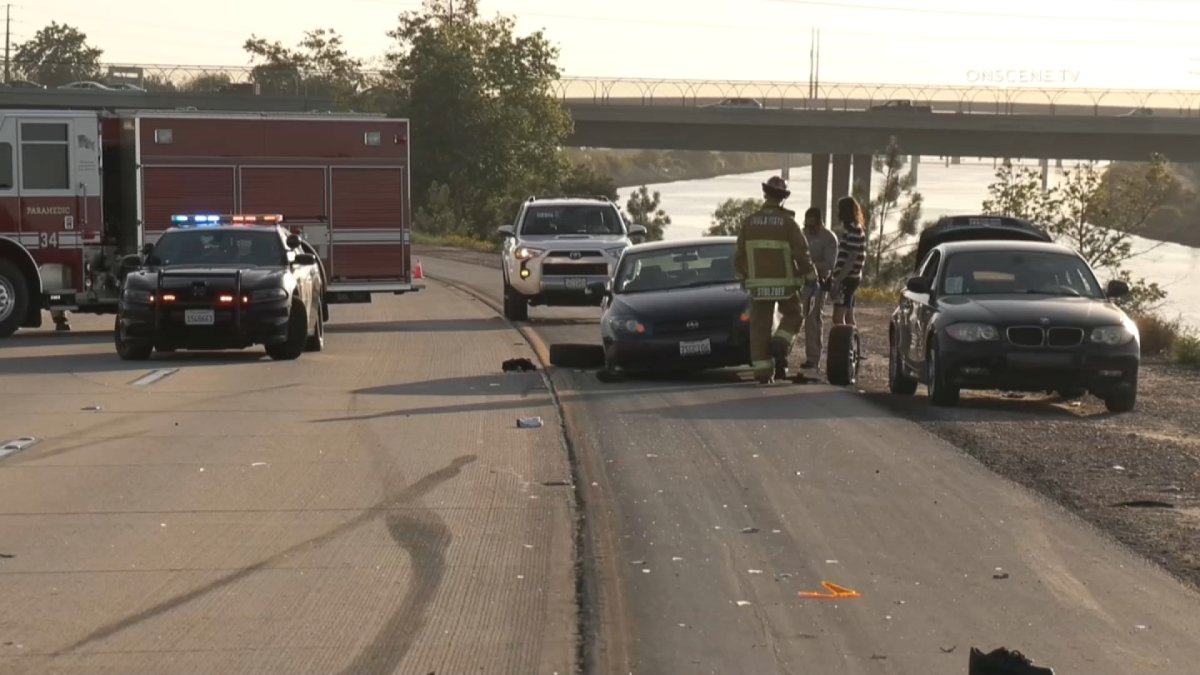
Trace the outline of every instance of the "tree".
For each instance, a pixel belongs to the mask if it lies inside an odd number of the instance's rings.
[[[763,203],[760,199],[747,199],[729,198],[720,203],[712,215],[712,223],[705,236],[735,236],[739,234],[742,223],[751,215],[760,209]]]
[[[227,73],[219,72],[211,73],[200,73],[190,78],[181,84],[179,88],[180,91],[192,93],[211,93],[219,91],[228,86],[233,82]]]
[[[1148,163],[1123,168],[1118,172],[1099,173],[1093,163],[1082,163],[1063,173],[1061,181],[1050,189],[1042,189],[1040,172],[1029,169],[1015,170],[1006,165],[996,172],[997,182],[988,187],[990,198],[982,204],[985,214],[1006,215],[1026,219],[1042,227],[1058,241],[1074,249],[1097,270],[1130,283],[1133,291],[1123,302],[1128,309],[1137,313],[1152,311],[1167,295],[1158,284],[1132,278],[1123,265],[1135,256],[1132,237],[1144,231],[1153,214],[1179,187],[1163,156],[1154,155]]]
[[[344,107],[359,92],[364,82],[363,61],[350,56],[343,46],[342,37],[331,28],[306,31],[297,49],[289,49],[277,41],[271,42],[253,35],[243,44],[243,49],[251,55],[253,61],[261,61],[253,67],[252,76],[264,93],[319,95],[331,96],[336,107]]]
[[[103,50],[87,45],[85,34],[72,26],[53,22],[41,29],[30,39],[17,46],[13,58],[13,65],[21,77],[51,87],[78,80],[94,80],[100,77],[100,60]]]
[[[643,225],[647,230],[646,241],[661,241],[664,237],[664,230],[671,222],[670,218],[661,207],[661,194],[656,190],[652,195],[646,186],[642,186],[630,195],[626,205],[626,210],[629,220],[634,224]]]
[[[584,164],[572,164],[563,179],[560,188],[561,193],[565,195],[590,196],[602,196],[614,201],[618,199],[618,193],[616,185],[610,177],[599,174],[591,166]]]
[[[904,172],[906,161],[895,138],[891,138],[884,153],[875,155],[873,162],[873,171],[882,175],[882,182],[874,199],[863,193],[860,185],[855,186],[858,192],[855,196],[863,206],[864,226],[869,235],[870,264],[867,276],[874,285],[885,285],[896,280],[883,274],[885,268],[896,269],[895,265],[888,264],[889,258],[899,255],[909,243],[908,239],[917,233],[922,212],[923,196],[915,190],[917,177],[912,171]],[[900,212],[895,230],[889,232],[886,225],[898,207]]]
[[[567,167],[558,150],[570,131],[570,119],[552,93],[553,82],[558,78],[557,51],[540,32],[517,37],[513,19],[500,16],[490,20],[481,19],[477,0],[426,0],[422,10],[402,13],[397,28],[389,33],[397,45],[387,58],[386,86],[405,93],[393,113],[412,119],[412,188],[415,201],[428,201],[435,180],[449,189],[461,218],[457,227],[464,233],[480,237],[491,236],[497,223],[510,221],[519,202],[530,194],[558,188]]]

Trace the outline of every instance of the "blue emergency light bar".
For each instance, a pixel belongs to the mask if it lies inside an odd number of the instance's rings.
[[[209,214],[177,214],[171,216],[171,222],[174,227],[214,227],[222,225],[265,225],[282,223],[284,219],[282,215],[278,214],[259,215],[241,214],[214,215]]]

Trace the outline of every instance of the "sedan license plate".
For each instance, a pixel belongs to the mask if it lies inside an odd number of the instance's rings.
[[[214,310],[210,309],[189,309],[185,311],[185,325],[213,325],[215,318]]]
[[[586,278],[580,277],[570,277],[565,279],[565,287],[570,290],[585,290],[587,286],[587,282]]]
[[[699,356],[710,355],[712,351],[710,339],[695,341],[682,341],[679,343],[680,355],[684,357],[691,356]]]
[[[1075,356],[1071,354],[1055,354],[1031,353],[1029,354],[1011,354],[1008,358],[1008,363],[1011,368],[1018,369],[1067,369],[1076,366]]]

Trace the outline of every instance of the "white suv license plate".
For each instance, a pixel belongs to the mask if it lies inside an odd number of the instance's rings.
[[[680,354],[682,357],[693,356],[699,356],[710,355],[712,351],[710,338],[698,341],[681,341],[679,344]]]
[[[215,314],[213,309],[189,309],[185,311],[185,325],[213,325],[215,320]]]
[[[570,277],[565,279],[565,287],[570,290],[585,290],[587,286],[587,279],[582,277]]]

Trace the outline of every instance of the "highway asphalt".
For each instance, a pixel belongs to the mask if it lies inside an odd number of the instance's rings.
[[[969,647],[1017,649],[1064,675],[1195,674],[1200,653],[1200,596],[1037,495],[1001,479],[956,449],[850,391],[819,384],[758,387],[736,372],[604,385],[591,372],[500,373],[504,358],[545,356],[546,344],[597,340],[596,309],[537,309],[516,329],[496,315],[501,276],[485,259],[423,257],[429,288],[417,294],[334,308],[326,351],[286,363],[270,362],[260,351],[170,355],[137,365],[116,360],[110,340],[111,317],[78,317],[71,335],[29,331],[0,343],[0,441],[29,436],[38,442],[0,459],[0,673],[573,673],[670,675],[675,673],[964,675]],[[824,581],[853,590],[854,598],[808,598]],[[517,429],[517,417],[541,416],[541,428]]]
[[[970,647],[1016,649],[1063,675],[1195,674],[1200,656],[1200,595],[1095,531],[1063,509],[997,476],[955,448],[851,391],[822,384],[757,387],[744,374],[723,372],[677,381],[634,380],[618,384],[600,383],[591,372],[554,369],[551,373],[580,469],[582,498],[589,529],[587,542],[589,662],[598,673],[727,673],[964,675]],[[598,341],[597,309],[533,308],[525,326],[543,343]],[[466,255],[458,260],[424,257],[426,272],[472,290],[493,305],[500,301],[500,271]],[[800,592],[823,592],[825,580],[859,593],[859,598],[803,599]]]

